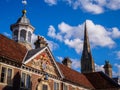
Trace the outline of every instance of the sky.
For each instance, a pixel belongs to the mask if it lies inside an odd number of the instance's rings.
[[[120,0],[26,0],[0,0],[0,12],[1,10],[0,19],[0,33],[8,37],[8,38],[12,38],[12,33],[10,29],[10,25],[15,23],[18,19],[18,18],[22,16],[22,11],[25,7],[27,11],[27,17],[35,28],[35,30],[33,36],[33,43],[36,39],[37,35],[39,35],[45,37],[56,61],[61,62],[65,57],[69,57],[72,61],[72,68],[78,71],[80,71],[80,62],[83,45],[84,29],[84,25],[85,21],[87,23],[87,27],[91,49],[92,55],[94,59],[96,70],[97,71],[103,71],[103,65],[105,64],[105,60],[109,60],[112,66],[113,72],[113,77],[120,76]]]

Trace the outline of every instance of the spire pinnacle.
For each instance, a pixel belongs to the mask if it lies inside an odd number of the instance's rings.
[[[94,61],[92,57],[91,51],[90,50],[90,46],[88,34],[87,29],[87,20],[84,25],[84,37],[83,50],[81,58],[81,72],[84,73],[88,73],[96,71],[95,70]]]
[[[84,45],[83,50],[88,50],[86,51],[90,52],[90,46],[88,34],[87,27],[87,21],[85,21],[84,28],[85,28],[84,33]]]
[[[26,0],[22,0],[22,2],[24,9],[22,11],[23,15],[25,15],[27,11],[26,10],[27,1]]]
[[[23,15],[24,15],[28,12],[25,10],[26,9],[22,10]]]

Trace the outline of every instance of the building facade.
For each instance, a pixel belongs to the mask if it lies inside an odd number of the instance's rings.
[[[72,62],[71,61],[68,57],[64,59],[62,63],[57,63],[52,53],[49,48],[48,44],[47,43],[43,37],[39,36],[38,35],[38,39],[34,42],[35,48],[34,50],[31,46],[31,39],[35,28],[31,25],[29,20],[26,16],[26,10],[21,11],[23,12],[22,16],[18,19],[16,23],[11,25],[12,37],[13,35],[12,39],[10,39],[1,34],[0,35],[0,90],[119,90],[120,86],[112,79],[107,75],[102,72],[95,72],[94,63],[92,56],[90,52],[90,47],[89,45],[86,24],[85,25],[85,29],[84,46],[82,60],[82,68],[81,73],[74,70],[71,67]],[[87,62],[86,60],[87,57]]]

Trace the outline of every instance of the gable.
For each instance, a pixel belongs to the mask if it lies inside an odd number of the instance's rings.
[[[52,54],[48,47],[44,47],[46,48],[39,49],[35,49],[29,52],[28,53],[28,54],[25,59],[23,63],[26,65],[39,70],[42,71],[44,71],[55,76],[61,76],[62,78],[62,75],[59,69],[53,56],[52,55]]]

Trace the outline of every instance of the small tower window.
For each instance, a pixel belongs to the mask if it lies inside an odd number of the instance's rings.
[[[13,40],[17,41],[15,40],[18,40],[18,30],[16,30],[14,31]]]
[[[21,30],[20,37],[20,41],[25,41],[26,39],[26,31],[25,30]]]
[[[31,42],[31,37],[32,35],[30,31],[28,33],[28,42]]]

